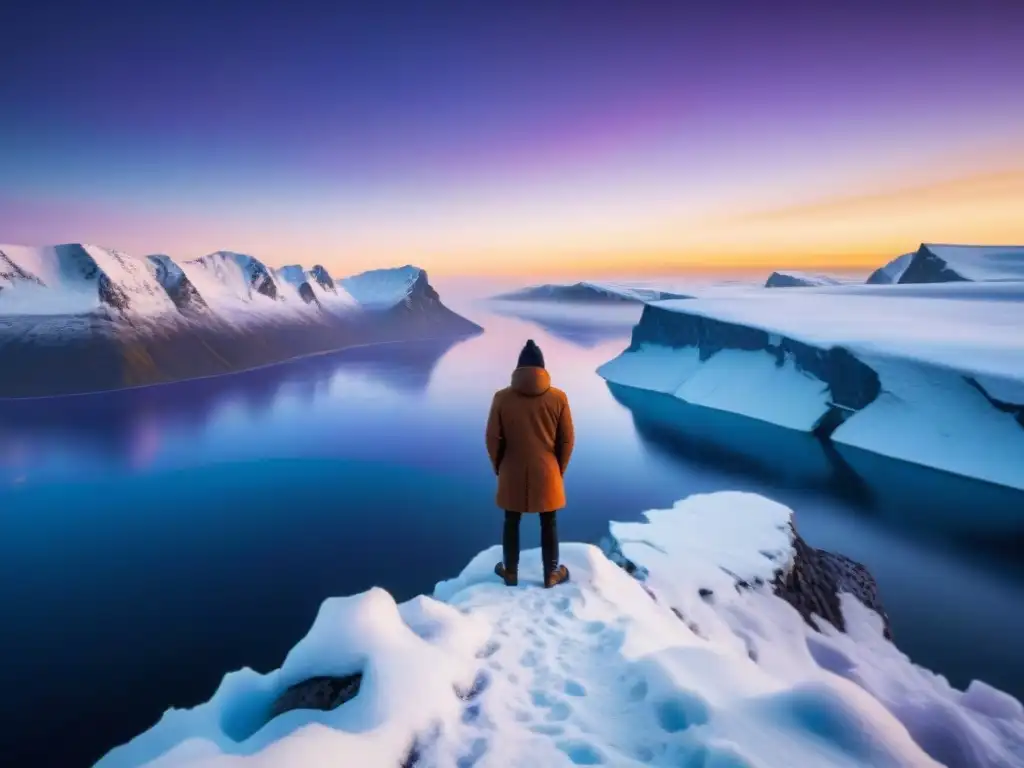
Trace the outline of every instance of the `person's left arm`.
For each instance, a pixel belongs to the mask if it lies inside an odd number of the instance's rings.
[[[492,402],[488,418],[486,430],[486,444],[489,457],[495,474],[499,473],[505,447],[505,438],[501,422],[500,403],[500,396],[496,394]]]

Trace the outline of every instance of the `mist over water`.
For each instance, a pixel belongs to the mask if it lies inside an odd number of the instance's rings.
[[[500,537],[501,517],[493,505],[494,481],[483,446],[484,421],[493,391],[506,384],[522,342],[531,337],[542,347],[554,382],[572,401],[579,445],[567,477],[569,505],[558,522],[563,540],[599,541],[611,519],[627,520],[689,494],[728,489],[757,491],[793,507],[801,533],[816,547],[839,551],[865,563],[877,577],[898,644],[912,658],[964,687],[974,676],[1023,697],[1024,571],[1012,555],[1022,494],[859,453],[831,454],[810,436],[621,387],[610,387],[593,371],[625,346],[639,307],[624,308],[612,321],[604,310],[494,312],[475,290],[441,290],[448,304],[485,327],[484,335],[458,343],[422,342],[353,349],[230,376],[115,393],[30,402],[0,402],[0,651],[8,661],[0,673],[5,722],[0,751],[18,765],[45,754],[56,764],[83,765],[152,724],[168,706],[190,706],[209,698],[223,674],[240,666],[273,669],[308,628],[322,599],[381,585],[402,599],[430,589]],[[526,524],[523,545],[538,546],[538,531]],[[972,524],[993,520],[993,532]]]

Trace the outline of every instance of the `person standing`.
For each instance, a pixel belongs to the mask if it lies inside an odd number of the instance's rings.
[[[496,504],[505,511],[503,538],[503,561],[495,565],[495,572],[508,587],[518,585],[519,532],[522,515],[536,513],[540,517],[544,587],[549,588],[569,580],[569,571],[559,560],[557,529],[557,511],[564,508],[566,501],[563,478],[574,447],[574,428],[567,396],[563,391],[552,386],[541,349],[530,338],[522,349],[509,386],[495,393],[490,410],[486,430],[486,448],[498,479]]]

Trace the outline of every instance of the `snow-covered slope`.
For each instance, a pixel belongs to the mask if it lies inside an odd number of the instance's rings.
[[[782,287],[800,287],[830,285],[837,285],[840,281],[826,275],[790,271],[775,271],[770,275],[765,284],[767,288]]]
[[[146,257],[149,262],[155,278],[162,286],[177,308],[182,312],[197,311],[207,308],[206,302],[186,275],[183,269],[169,256],[165,254],[154,254]]]
[[[410,267],[350,278],[356,285],[373,287],[371,300],[359,303],[319,264],[308,270],[296,265],[274,270],[252,255],[223,251],[181,263],[162,253],[137,259],[117,251],[84,244],[44,247],[0,246],[0,392],[0,396],[37,396],[102,390],[231,372],[357,344],[430,338],[454,338],[479,331],[479,327],[445,307],[423,271]]]
[[[319,264],[308,270],[300,265],[288,265],[275,271],[280,285],[295,291],[303,302],[332,310],[342,310],[354,308],[357,302],[345,289],[335,282],[327,270]]]
[[[584,281],[573,284],[547,284],[529,287],[495,296],[494,300],[509,301],[535,301],[609,303],[641,303],[672,298],[689,298],[685,295],[651,288],[601,282]]]
[[[605,379],[618,384],[671,394],[688,402],[741,414],[797,430],[812,431],[837,443],[1008,486],[1024,488],[1024,352],[1024,283],[1002,283],[997,286],[963,284],[935,286],[868,286],[809,288],[782,296],[775,291],[647,305],[627,350],[598,370]]]
[[[915,255],[915,251],[901,255],[874,271],[868,278],[866,282],[869,284],[889,284],[898,283],[906,269]]]
[[[35,315],[74,314],[99,311],[154,316],[176,312],[174,303],[156,277],[149,263],[115,250],[87,244],[66,244],[54,246],[34,247],[0,244],[0,314],[31,314]]]
[[[868,283],[923,283],[969,281],[1024,281],[1024,246],[987,246],[936,244],[922,244],[916,252],[904,254],[878,270],[869,277]]]
[[[309,633],[295,645],[279,669],[263,675],[247,668],[227,675],[211,700],[192,709],[168,711],[154,727],[100,759],[99,768],[195,766],[299,766],[541,768],[578,765],[767,768],[1010,766],[1024,761],[1024,716],[1020,702],[978,681],[962,692],[914,664],[883,637],[883,619],[844,591],[843,579],[808,585],[828,590],[842,612],[845,632],[818,619],[819,633],[785,600],[792,572],[815,573],[803,559],[817,556],[794,533],[789,509],[752,494],[725,493],[690,497],[669,510],[649,511],[647,523],[613,524],[607,550],[622,568],[591,545],[565,544],[562,553],[573,579],[551,591],[540,588],[540,552],[524,552],[519,588],[504,588],[492,572],[500,547],[479,553],[456,578],[437,584],[433,595],[398,604],[382,589],[325,601]]]
[[[416,289],[425,287],[426,275],[422,269],[409,265],[398,268],[370,270],[341,280],[342,285],[362,307],[385,309],[393,307],[416,297]]]

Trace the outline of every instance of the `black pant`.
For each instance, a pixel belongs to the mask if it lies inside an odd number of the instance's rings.
[[[557,534],[557,526],[556,511],[539,513],[541,527],[542,561],[545,573],[553,572],[559,566],[559,548]],[[505,568],[513,573],[518,571],[520,549],[519,538],[519,532],[522,513],[506,510],[503,535],[503,557]]]

